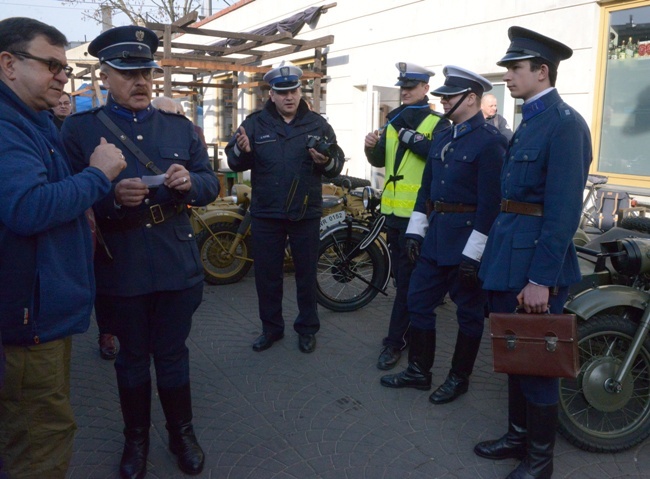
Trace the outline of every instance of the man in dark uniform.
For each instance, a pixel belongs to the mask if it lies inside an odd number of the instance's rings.
[[[64,140],[75,170],[83,170],[94,145],[102,138],[122,147],[128,166],[114,181],[111,193],[93,206],[104,241],[98,245],[95,262],[97,285],[96,315],[110,322],[110,330],[118,337],[121,347],[115,363],[126,438],[120,469],[122,478],[140,478],[145,476],[149,441],[151,395],[150,354],[154,360],[159,395],[167,423],[170,451],[178,456],[179,469],[188,474],[199,474],[203,467],[204,455],[193,432],[189,369],[189,353],[185,343],[190,331],[192,316],[202,299],[203,273],[198,250],[185,205],[204,206],[216,198],[220,184],[210,166],[207,152],[195,133],[191,122],[182,116],[157,110],[150,105],[153,69],[160,69],[153,59],[158,43],[157,34],[143,27],[126,26],[107,30],[90,43],[88,53],[100,59],[100,78],[110,94],[104,107],[68,117],[63,128]],[[139,157],[133,152],[139,149],[145,154]],[[129,141],[138,147],[128,148]]]
[[[246,118],[226,147],[229,168],[235,171],[250,170],[253,193],[251,207],[253,238],[252,250],[254,259],[255,279],[263,331],[253,344],[253,351],[264,351],[284,336],[284,322],[282,310],[284,250],[288,236],[293,258],[299,313],[294,323],[294,329],[299,335],[299,350],[306,353],[312,353],[317,345],[315,335],[320,326],[316,300],[316,279],[319,243],[319,226],[322,213],[322,176],[335,177],[342,171],[344,159],[343,152],[336,144],[336,137],[332,128],[322,116],[312,111],[301,97],[301,69],[293,65],[282,65],[264,74],[264,80],[271,85],[270,97],[262,110],[254,113]],[[330,143],[331,147],[310,147],[319,140]]]
[[[405,233],[413,209],[434,130],[448,125],[447,121],[441,121],[441,116],[430,109],[427,95],[429,88],[428,81],[435,73],[415,64],[401,62],[396,64],[399,71],[398,83],[403,104],[387,114],[387,124],[380,136],[378,131],[368,133],[365,139],[365,154],[370,164],[375,167],[386,167],[386,179],[382,196],[381,212],[386,216],[387,238],[391,256],[392,272],[397,287],[387,335],[383,340],[383,347],[377,363],[378,369],[387,370],[395,367],[408,343],[409,320],[406,301],[410,278],[414,267],[408,258],[405,246]]]
[[[416,263],[408,291],[408,308],[411,324],[411,339],[408,368],[400,373],[381,377],[382,386],[397,388],[410,387],[425,390],[430,389],[432,380],[430,371],[434,363],[436,340],[436,317],[435,308],[442,304],[447,293],[456,304],[459,329],[450,371],[445,381],[430,397],[431,403],[440,404],[452,401],[468,390],[469,379],[479,348],[483,331],[486,296],[478,282],[477,273],[489,229],[498,214],[500,193],[499,188],[499,176],[508,142],[494,126],[486,124],[480,108],[481,95],[492,88],[491,83],[481,76],[459,67],[449,66],[444,68],[445,84],[431,93],[440,97],[446,115],[454,125],[443,132],[436,133],[427,161],[416,203],[406,234],[406,244],[409,255]]]
[[[497,64],[507,68],[504,80],[513,97],[523,99],[522,121],[511,140],[501,178],[501,212],[490,231],[479,275],[488,293],[490,312],[513,312],[519,304],[528,312],[562,313],[569,286],[580,280],[580,272],[572,240],[581,216],[582,196],[592,158],[590,132],[583,118],[562,100],[554,87],[559,62],[570,57],[573,51],[562,43],[521,27],[511,27],[508,32],[511,43],[506,54]],[[499,439],[480,443],[473,449],[477,455],[492,459],[518,458],[523,460],[507,478],[550,478],[553,471],[553,454],[559,395],[557,378],[510,375],[508,379],[508,432]]]

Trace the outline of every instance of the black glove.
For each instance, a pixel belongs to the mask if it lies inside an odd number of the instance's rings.
[[[458,275],[460,283],[462,286],[473,289],[479,287],[478,272],[480,263],[476,261],[463,256],[458,268]]]
[[[405,243],[408,259],[413,265],[417,260],[420,254],[421,244],[417,239],[411,238],[406,238]]]

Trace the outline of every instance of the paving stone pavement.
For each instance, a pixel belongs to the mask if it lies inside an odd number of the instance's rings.
[[[428,402],[429,392],[410,389],[397,390],[380,387],[379,378],[386,373],[375,368],[381,341],[386,332],[394,292],[377,298],[365,308],[351,313],[336,313],[320,308],[321,328],[315,353],[301,354],[291,325],[297,311],[293,275],[286,275],[284,309],[287,324],[285,338],[270,349],[256,354],[250,346],[261,330],[252,275],[233,285],[211,286],[206,284],[203,303],[195,315],[188,346],[190,350],[195,430],[206,455],[205,470],[197,477],[219,479],[391,479],[450,478],[492,479],[505,478],[516,465],[516,460],[490,461],[475,456],[471,450],[477,441],[499,437],[506,430],[506,375],[492,373],[487,329],[468,393],[451,404],[435,406]],[[97,330],[94,321],[89,332],[74,338],[72,369],[72,399],[78,427],[69,478],[117,478],[123,442],[121,417],[112,362],[100,359],[97,349]],[[558,435],[554,478],[586,479],[617,478],[650,478],[650,440],[626,452],[615,454],[597,454],[580,451]],[[150,450],[147,477],[165,479],[187,477],[177,469],[175,458],[167,449],[163,412],[154,391]],[[434,387],[442,382],[447,374],[456,334],[453,304],[449,303],[439,309],[437,355],[433,371]],[[404,354],[396,371],[402,370],[407,362]]]

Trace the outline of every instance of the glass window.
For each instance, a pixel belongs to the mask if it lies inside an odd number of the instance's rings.
[[[598,166],[598,170],[604,173],[620,174],[640,176],[650,176],[650,99],[650,5],[634,8],[625,8],[608,12],[608,47],[603,54],[607,55],[602,110]]]

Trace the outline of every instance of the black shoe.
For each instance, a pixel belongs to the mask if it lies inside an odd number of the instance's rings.
[[[101,358],[107,360],[114,360],[116,357],[118,352],[118,348],[115,343],[115,337],[110,334],[100,334],[98,342],[99,342],[99,349]]]
[[[316,346],[316,338],[314,334],[300,334],[298,344],[299,342],[299,350],[304,353],[311,353],[315,350]]]
[[[257,352],[260,352],[270,348],[273,344],[275,342],[283,338],[284,337],[283,333],[276,334],[264,332],[257,338],[253,344],[252,349]]]
[[[407,369],[397,374],[383,376],[380,381],[382,386],[393,388],[404,388],[408,387],[423,390],[427,390],[431,389],[432,373],[422,371],[417,364],[409,363]]]
[[[479,443],[474,447],[474,453],[481,457],[494,460],[501,460],[511,458],[522,460],[527,454],[526,433],[528,432],[524,429],[521,429],[511,424],[508,433],[498,439],[486,441]]]
[[[169,433],[169,443],[170,451],[177,456],[178,462],[178,467],[185,473],[191,475],[197,475],[202,472],[205,458],[204,453],[197,440],[192,425],[188,423],[173,427],[167,425]]]
[[[146,471],[147,457],[149,449],[149,428],[133,428],[124,430],[125,442],[122,456],[120,464],[120,477],[123,479],[143,479],[146,475]]]
[[[389,370],[395,367],[401,357],[401,351],[397,348],[386,346],[381,352],[377,364],[377,368],[381,370]]]
[[[469,383],[468,379],[462,377],[454,372],[450,372],[442,385],[433,392],[429,398],[430,402],[437,404],[443,404],[451,402],[461,395],[467,392]]]

